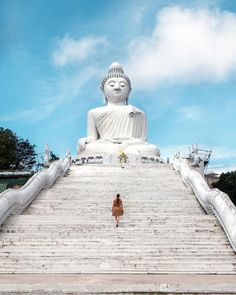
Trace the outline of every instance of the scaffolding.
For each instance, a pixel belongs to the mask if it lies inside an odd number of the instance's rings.
[[[193,166],[194,166],[198,161],[199,167],[202,163],[204,168],[204,173],[208,172],[207,171],[208,166],[212,152],[212,150],[199,149],[198,144],[194,144],[191,146],[189,146],[189,153],[188,157],[186,157]]]

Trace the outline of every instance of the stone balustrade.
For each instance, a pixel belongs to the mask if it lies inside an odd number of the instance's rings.
[[[53,185],[57,178],[65,175],[69,168],[70,164],[70,161],[67,157],[54,162],[53,162],[48,169],[43,170],[33,175],[23,187],[17,190],[13,189],[9,189],[0,194],[0,226],[9,215],[22,212],[32,201],[39,192],[43,189],[48,188]]]
[[[211,189],[206,182],[204,178],[200,173],[189,167],[188,161],[180,156],[179,155],[174,157],[173,162],[174,168],[179,172],[184,183],[192,188],[197,198],[207,213],[211,214],[211,213],[215,214],[222,226],[235,252],[236,252],[236,208],[232,202],[227,194],[223,192],[218,189]]]

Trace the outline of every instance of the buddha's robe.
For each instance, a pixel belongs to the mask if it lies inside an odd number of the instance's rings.
[[[92,138],[96,140],[115,141],[138,140],[142,141],[146,141],[147,135],[147,129],[146,118],[144,112],[135,107],[131,105],[123,105],[119,106],[108,106],[96,108],[89,111],[88,116],[88,137]]]
[[[146,117],[143,111],[131,105],[116,105],[114,106],[106,106],[93,109],[88,112],[88,130],[87,137],[79,139],[78,148],[78,154],[96,155],[97,154],[104,153],[110,155],[119,153],[121,150],[130,156],[131,154],[138,155],[160,156],[160,151],[156,146],[148,143],[147,141],[147,128]]]

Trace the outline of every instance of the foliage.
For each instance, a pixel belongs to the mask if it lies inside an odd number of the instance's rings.
[[[50,162],[52,162],[60,159],[59,158],[57,155],[55,155],[51,150],[50,152]]]
[[[27,139],[25,140],[19,137],[9,129],[5,129],[0,126],[0,170],[30,170],[34,166],[36,162],[36,158],[35,145],[31,145]]]
[[[236,171],[231,172],[223,173],[222,173],[218,181],[212,184],[213,187],[218,189],[228,194],[233,203],[236,205]]]
[[[0,183],[0,193],[1,193],[7,189],[7,183]]]

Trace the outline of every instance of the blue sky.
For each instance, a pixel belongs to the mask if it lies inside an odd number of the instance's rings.
[[[37,145],[37,152],[43,152],[46,142],[54,153],[63,156],[68,146],[75,156],[77,142],[80,137],[86,136],[86,117],[88,109],[103,105],[103,98],[99,88],[101,79],[113,61],[119,61],[132,81],[132,91],[129,102],[145,111],[148,119],[148,141],[159,146],[164,158],[178,151],[187,154],[189,144],[198,143],[200,147],[213,150],[210,170],[221,171],[236,169],[236,138],[235,133],[236,115],[236,1],[191,1],[125,0],[119,1],[67,0],[0,0],[0,59],[1,99],[0,126],[12,130],[22,137]]]

